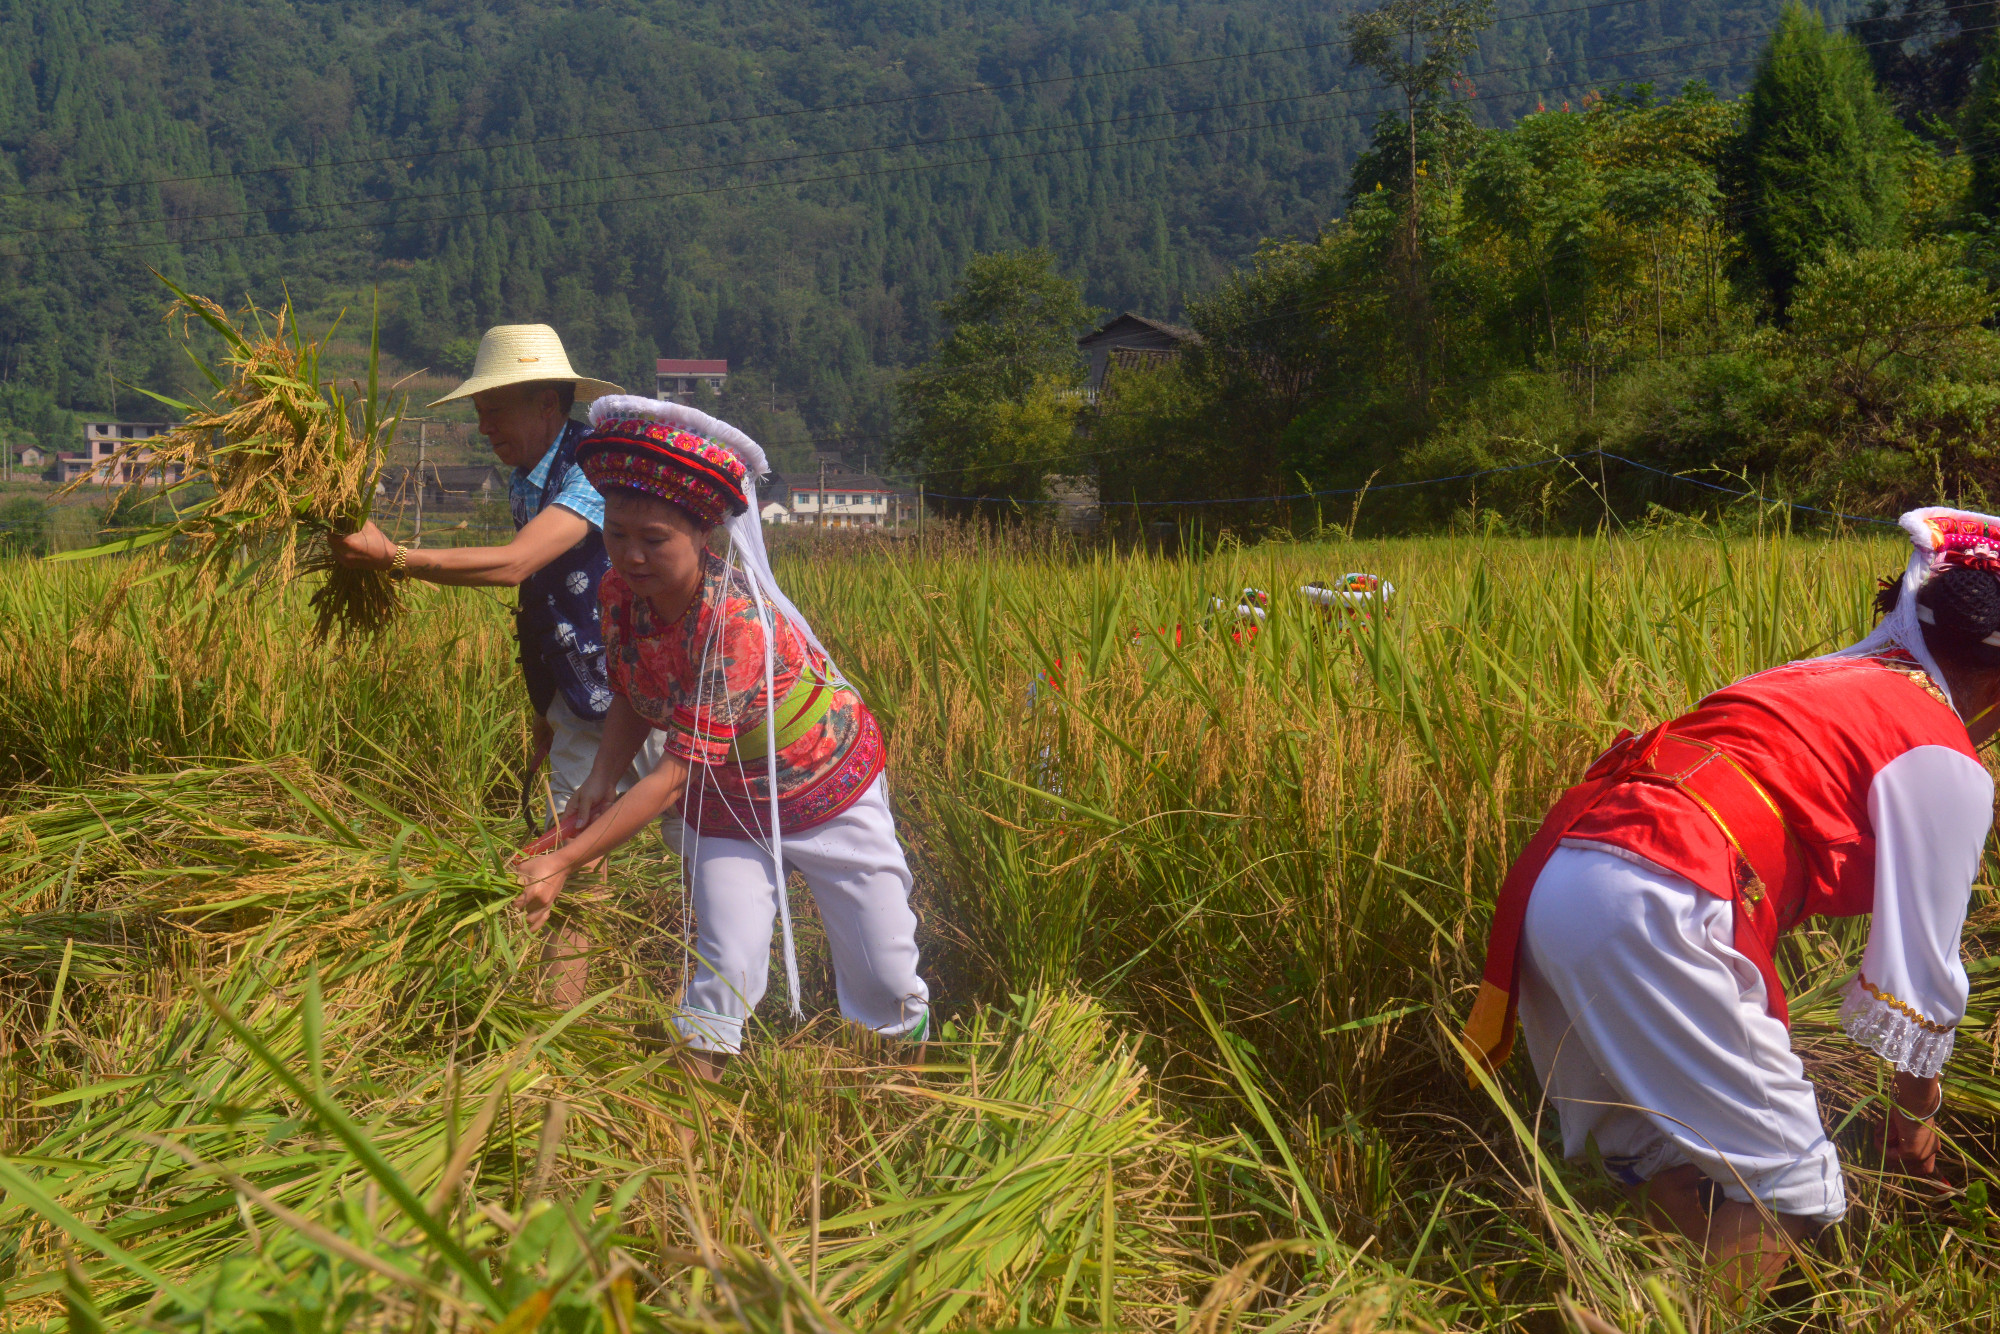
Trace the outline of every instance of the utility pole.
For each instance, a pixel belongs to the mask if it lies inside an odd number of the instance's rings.
[[[822,528],[826,505],[826,494],[825,490],[826,472],[826,465],[823,456],[819,463],[819,489],[816,496],[815,513],[815,530]]]
[[[917,504],[916,523],[917,537],[921,540],[924,514],[924,485],[920,480],[917,496]]]
[[[412,545],[420,545],[422,540],[424,477],[427,437],[427,422],[420,422],[419,455],[416,476],[417,487],[415,521],[415,529],[412,540]]]

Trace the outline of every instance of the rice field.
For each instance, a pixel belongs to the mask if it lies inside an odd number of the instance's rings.
[[[1550,1159],[1553,1120],[1520,1058],[1492,1091],[1468,1086],[1449,1039],[1474,987],[1494,888],[1550,799],[1617,730],[1669,715],[1736,675],[1858,637],[1874,581],[1904,557],[1890,539],[1693,535],[1273,544],[1171,561],[932,531],[927,544],[833,543],[779,553],[779,574],[884,721],[943,1033],[921,1051],[880,1047],[842,1028],[808,898],[797,895],[809,1021],[796,1027],[769,1001],[752,1051],[711,1086],[682,1073],[663,1028],[685,968],[679,872],[658,842],[631,844],[569,909],[600,943],[587,1003],[560,1013],[539,992],[536,940],[507,911],[527,724],[503,599],[473,590],[418,590],[387,640],[315,646],[307,590],[180,615],[128,567],[10,563],[0,570],[0,1279],[8,1328],[525,1331],[1167,1330],[1699,1330],[1989,1327],[2000,1289],[2000,1228],[1987,1202],[2000,1155],[1992,961],[2000,936],[1992,889],[1978,890],[1971,932],[1974,1005],[1947,1076],[1948,1197],[1872,1170],[1877,1067],[1837,1034],[1837,991],[1860,954],[1856,926],[1801,934],[1786,958],[1796,1033],[1848,1163],[1853,1212],[1768,1310],[1737,1316],[1711,1303],[1691,1257],[1640,1228],[1592,1169]],[[1314,614],[1295,590],[1352,569],[1384,574],[1400,590],[1389,612],[1361,624]],[[1231,608],[1244,587],[1271,590],[1269,620],[1243,636]]]

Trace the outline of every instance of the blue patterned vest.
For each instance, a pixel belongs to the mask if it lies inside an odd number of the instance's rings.
[[[599,582],[610,566],[600,530],[593,525],[582,540],[525,580],[519,587],[516,626],[521,662],[535,712],[545,715],[559,690],[574,714],[589,721],[604,718],[610,703],[598,600]],[[512,497],[513,520],[518,531],[551,503],[576,465],[575,450],[587,428],[573,420],[565,425],[534,511],[529,513],[518,493]]]

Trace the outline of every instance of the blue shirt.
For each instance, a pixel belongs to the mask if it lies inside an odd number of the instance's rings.
[[[532,469],[515,469],[510,485],[510,501],[517,529],[523,526],[543,509],[542,492],[562,441],[562,432]],[[588,481],[581,468],[572,468],[558,491],[550,497],[548,503],[562,505],[586,520],[594,528],[601,531],[604,519],[604,504],[600,495]]]
[[[511,514],[518,530],[551,505],[560,504],[587,521],[586,532],[567,550],[530,575],[520,585],[516,629],[532,705],[544,717],[559,692],[576,716],[588,720],[603,719],[612,699],[606,683],[598,584],[610,566],[601,534],[604,502],[575,462],[575,451],[587,430],[581,422],[570,421],[533,469],[517,469],[510,485]]]

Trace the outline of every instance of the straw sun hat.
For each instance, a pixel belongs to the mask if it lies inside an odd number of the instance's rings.
[[[572,367],[557,332],[544,323],[492,326],[482,336],[471,375],[450,393],[433,402],[431,406],[466,398],[480,392],[513,384],[550,381],[574,382],[578,399],[587,402],[608,394],[622,393],[620,387],[609,382],[580,375]]]

